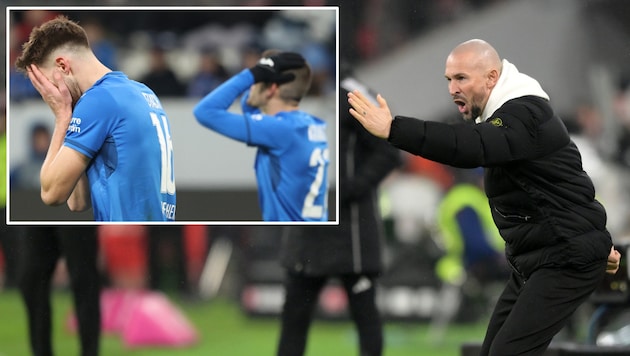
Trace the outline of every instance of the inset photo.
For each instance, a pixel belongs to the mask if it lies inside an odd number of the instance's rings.
[[[7,224],[86,224],[127,223],[157,224],[188,223],[221,224],[338,224],[337,161],[339,103],[338,7],[7,7],[7,180]]]

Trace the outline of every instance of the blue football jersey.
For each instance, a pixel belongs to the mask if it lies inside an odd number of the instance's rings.
[[[200,101],[193,111],[197,119],[203,125],[219,133],[257,148],[255,163],[255,172],[257,181],[259,202],[264,221],[327,221],[329,148],[326,133],[326,122],[300,110],[283,112],[274,115],[267,115],[245,104],[249,88],[254,82],[250,71],[246,69],[224,83]],[[243,114],[237,114],[226,111],[243,92]]]
[[[145,85],[131,80],[121,72],[109,72],[88,89],[77,103],[73,111],[73,116],[66,135],[64,145],[84,154],[91,159],[87,169],[95,221],[171,221],[175,219],[176,205],[176,197],[173,158],[173,148],[168,119],[157,96]]]

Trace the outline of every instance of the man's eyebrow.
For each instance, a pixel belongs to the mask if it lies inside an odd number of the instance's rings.
[[[443,76],[447,79],[449,79],[457,77],[466,76],[466,74],[461,72],[460,72],[453,74],[449,76],[450,75],[446,74]]]

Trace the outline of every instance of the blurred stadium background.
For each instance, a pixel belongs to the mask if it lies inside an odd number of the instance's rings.
[[[609,227],[618,246],[626,246],[630,237],[630,65],[630,2],[614,0],[513,0],[191,1],[133,1],[116,0],[96,1],[56,1],[55,5],[143,6],[340,5],[338,47],[335,24],[323,12],[273,10],[214,13],[206,11],[70,11],[67,15],[100,26],[116,68],[139,80],[148,72],[154,51],[161,52],[181,85],[179,92],[161,96],[181,135],[175,138],[180,206],[178,217],[192,223],[181,226],[111,226],[98,228],[104,285],[109,289],[150,290],[166,294],[200,334],[199,342],[182,348],[130,348],[114,335],[103,336],[102,355],[273,355],[280,326],[277,317],[282,301],[282,270],[276,260],[280,234],[277,226],[245,226],[238,222],[258,220],[255,185],[251,171],[253,151],[197,127],[188,109],[198,100],[188,87],[198,71],[202,54],[212,54],[229,74],[245,66],[251,50],[284,45],[305,51],[321,70],[321,77],[304,106],[334,124],[337,61],[353,68],[357,77],[384,95],[394,112],[441,121],[460,119],[448,97],[442,71],[445,57],[454,45],[471,38],[484,38],[494,45],[501,55],[541,82],[582,151],[585,169],[591,174],[600,198],[609,211]],[[379,304],[386,322],[385,355],[458,355],[483,338],[489,308],[500,284],[481,288],[472,280],[454,292],[465,296],[463,305],[449,302],[447,291],[435,273],[435,264],[445,251],[435,222],[436,207],[459,173],[447,167],[433,165],[418,158],[405,156],[406,164],[382,184],[382,213],[388,227],[385,250],[387,270],[380,282]],[[567,343],[587,346],[630,345],[626,264],[618,275],[608,280],[555,340],[556,345]],[[51,123],[49,111],[25,85],[14,83],[11,68],[17,26],[51,14],[17,14],[1,19],[3,31],[9,27],[9,45],[0,49],[10,63],[1,75],[11,87],[9,99],[10,169],[29,160],[31,127],[38,122]],[[311,333],[307,355],[356,355],[354,328],[348,323],[343,294],[333,282],[320,298],[319,318]],[[24,308],[14,287],[5,285],[0,294],[0,355],[23,355],[29,353]],[[76,354],[78,340],[67,324],[73,309],[62,261],[56,273],[54,295],[54,345],[59,355]],[[60,208],[52,211],[40,205],[37,190],[11,185],[11,220],[62,220],[68,217]],[[225,225],[196,225],[194,221],[234,221]],[[33,2],[6,0],[8,6],[29,5]],[[438,312],[445,309],[453,314],[443,320]],[[89,215],[72,218],[90,220]]]

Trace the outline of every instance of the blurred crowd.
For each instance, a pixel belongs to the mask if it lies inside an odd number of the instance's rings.
[[[203,11],[180,11],[178,15],[171,12],[135,11],[127,12],[105,11],[73,11],[64,13],[85,27],[95,52],[101,61],[111,69],[124,71],[133,79],[144,81],[161,96],[201,97],[231,75],[255,62],[263,49],[272,48],[299,50],[313,66],[315,73],[311,95],[326,95],[334,91],[336,64],[335,52],[336,20],[319,11],[285,11],[228,12],[213,15]],[[508,0],[443,0],[401,1],[392,6],[380,0],[357,1],[312,0],[302,1],[301,5],[316,6],[340,5],[339,54],[342,61],[353,65],[376,58],[400,47],[423,32],[495,3]],[[12,12],[9,21],[9,64],[13,63],[32,28],[58,15],[59,10],[28,10]],[[23,75],[10,75],[11,100],[27,99],[37,94]],[[193,2],[185,5],[260,6],[296,5],[296,1],[245,0],[239,2],[203,1]],[[160,3],[143,4],[139,1],[128,4],[113,1],[91,5],[165,5]],[[73,1],[66,1],[67,5],[79,5]]]
[[[335,67],[335,19],[331,11],[318,11],[310,12],[285,10],[281,11],[197,11],[68,11],[63,14],[77,21],[85,28],[95,53],[101,62],[113,70],[122,70],[131,78],[145,83],[162,97],[186,97],[201,98],[229,77],[244,68],[252,66],[258,59],[262,50],[269,48],[298,51],[310,62],[315,74],[310,95],[319,96],[334,93]],[[17,57],[32,28],[62,13],[56,10],[29,10],[11,12],[10,27],[9,62],[13,63]],[[10,73],[10,90],[11,100],[18,101],[38,96],[27,77],[16,73]]]

